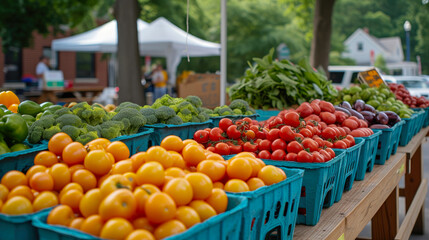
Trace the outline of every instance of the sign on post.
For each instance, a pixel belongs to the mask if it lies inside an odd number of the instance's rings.
[[[49,70],[51,71],[46,71],[44,74],[44,88],[47,89],[63,89],[64,87],[64,81],[63,72],[59,70]]]
[[[378,87],[383,84],[386,85],[386,84],[376,69],[375,68],[367,71],[359,72],[358,77],[359,81],[368,85],[371,87]]]

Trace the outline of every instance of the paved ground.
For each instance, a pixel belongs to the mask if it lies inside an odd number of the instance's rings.
[[[410,240],[428,240],[429,238],[429,194],[426,195],[425,206],[425,234],[423,235],[411,235]],[[423,146],[424,169],[424,178],[425,178],[429,179],[429,142],[426,142]],[[405,202],[404,198],[400,198],[399,204],[400,204],[399,214],[400,214],[400,222],[401,224],[405,215]],[[365,237],[370,237],[371,235],[371,228],[370,223],[369,225],[365,227],[365,228],[360,235],[360,236]],[[403,178],[400,183],[402,187],[403,185]]]

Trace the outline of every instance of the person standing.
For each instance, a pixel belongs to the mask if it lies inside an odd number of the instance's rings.
[[[36,67],[36,76],[38,80],[38,89],[42,89],[44,84],[44,82],[43,80],[45,72],[49,71],[49,58],[45,57],[46,56],[42,56],[39,58],[39,62]]]
[[[164,72],[163,74],[163,69],[161,64],[158,64],[152,74],[152,82],[154,85],[154,101],[162,96],[167,93],[166,82],[167,84],[167,77],[166,79]]]

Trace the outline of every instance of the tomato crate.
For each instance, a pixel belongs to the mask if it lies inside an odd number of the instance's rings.
[[[381,133],[378,144],[377,145],[377,151],[376,155],[375,164],[380,165],[384,165],[386,160],[390,158],[391,154],[395,154],[397,150],[397,148],[399,144],[400,136],[402,129],[402,127],[405,122],[406,121],[402,120],[401,121],[397,123],[393,126],[391,128],[383,129],[371,129],[375,132],[376,132],[380,131]]]
[[[162,124],[146,125],[145,124],[144,129],[153,129],[154,132],[151,135],[150,139],[152,146],[159,145],[164,138],[170,135],[175,135],[181,138],[182,140],[187,139],[192,139],[195,132],[202,129],[209,128],[212,121],[210,120],[205,122],[199,123],[186,123],[179,125]]]
[[[355,177],[355,180],[359,181],[364,180],[364,179],[366,172],[372,172],[374,166],[377,150],[377,145],[379,141],[379,138],[381,134],[381,131],[377,131],[370,135],[372,136],[355,138],[356,139],[364,139],[365,141],[361,148],[360,152],[359,161]]]
[[[7,172],[11,170],[17,170],[25,172],[32,166],[34,165],[34,159],[36,155],[40,152],[48,149],[48,143],[43,143],[41,144],[34,145],[29,149],[19,151],[7,153],[0,155],[0,176],[3,176]]]
[[[355,177],[357,170],[362,146],[366,140],[363,139],[355,139],[355,145],[349,148],[345,149],[334,149],[337,150],[341,150],[345,151],[345,156],[342,162],[340,169],[339,182],[338,180],[336,186],[335,203],[341,200],[344,191],[348,191],[352,188]]]
[[[240,240],[242,217],[249,201],[244,197],[236,196],[228,194],[228,204],[227,211],[204,221],[203,223],[197,224],[180,234],[172,236],[165,240],[196,240],[200,239],[217,240]],[[33,226],[37,228],[40,240],[67,240],[90,239],[95,239],[99,240],[101,239],[78,230],[58,225],[50,225],[46,223],[47,216],[49,215],[49,211],[35,217],[32,222]]]
[[[401,120],[405,121],[405,122],[402,127],[401,133],[400,135],[399,146],[406,146],[415,134],[415,132],[418,126],[417,125],[418,119],[418,114],[414,114],[409,118],[404,118]]]
[[[0,213],[0,230],[1,232],[0,239],[16,239],[23,240],[38,239],[38,233],[36,228],[32,224],[32,219],[42,214],[50,212],[50,208],[34,213],[30,214],[18,215],[12,216],[14,215],[8,215]]]
[[[252,114],[254,115],[238,115],[224,116],[214,117],[210,117],[210,120],[212,120],[212,122],[210,125],[211,128],[215,127],[219,127],[219,122],[224,118],[228,118],[234,121],[240,120],[244,118],[249,118],[253,120],[255,120],[261,115],[257,114]]]
[[[304,174],[300,196],[298,212],[297,224],[316,225],[320,218],[322,207],[330,207],[334,203],[335,197],[335,190],[336,182],[339,178],[341,163],[345,156],[345,151],[334,150],[336,157],[325,163],[307,163],[284,161],[268,160],[264,160],[265,164],[281,167],[294,168],[304,170]]]
[[[282,111],[278,110],[256,110],[256,113],[260,115],[256,118],[259,121],[265,121],[269,119],[269,118],[273,116],[276,116]]]
[[[130,151],[131,156],[132,155],[138,152],[145,151],[151,146],[150,139],[151,134],[155,131],[154,130],[149,128],[147,129],[143,129],[137,133],[136,134],[128,135],[124,135],[110,140],[113,141],[121,141],[127,145]]]

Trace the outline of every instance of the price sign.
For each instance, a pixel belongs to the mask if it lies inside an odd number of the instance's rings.
[[[358,77],[359,81],[363,83],[365,83],[371,87],[378,87],[383,84],[386,85],[384,81],[381,77],[377,70],[375,68],[370,70],[362,72],[359,72]]]

